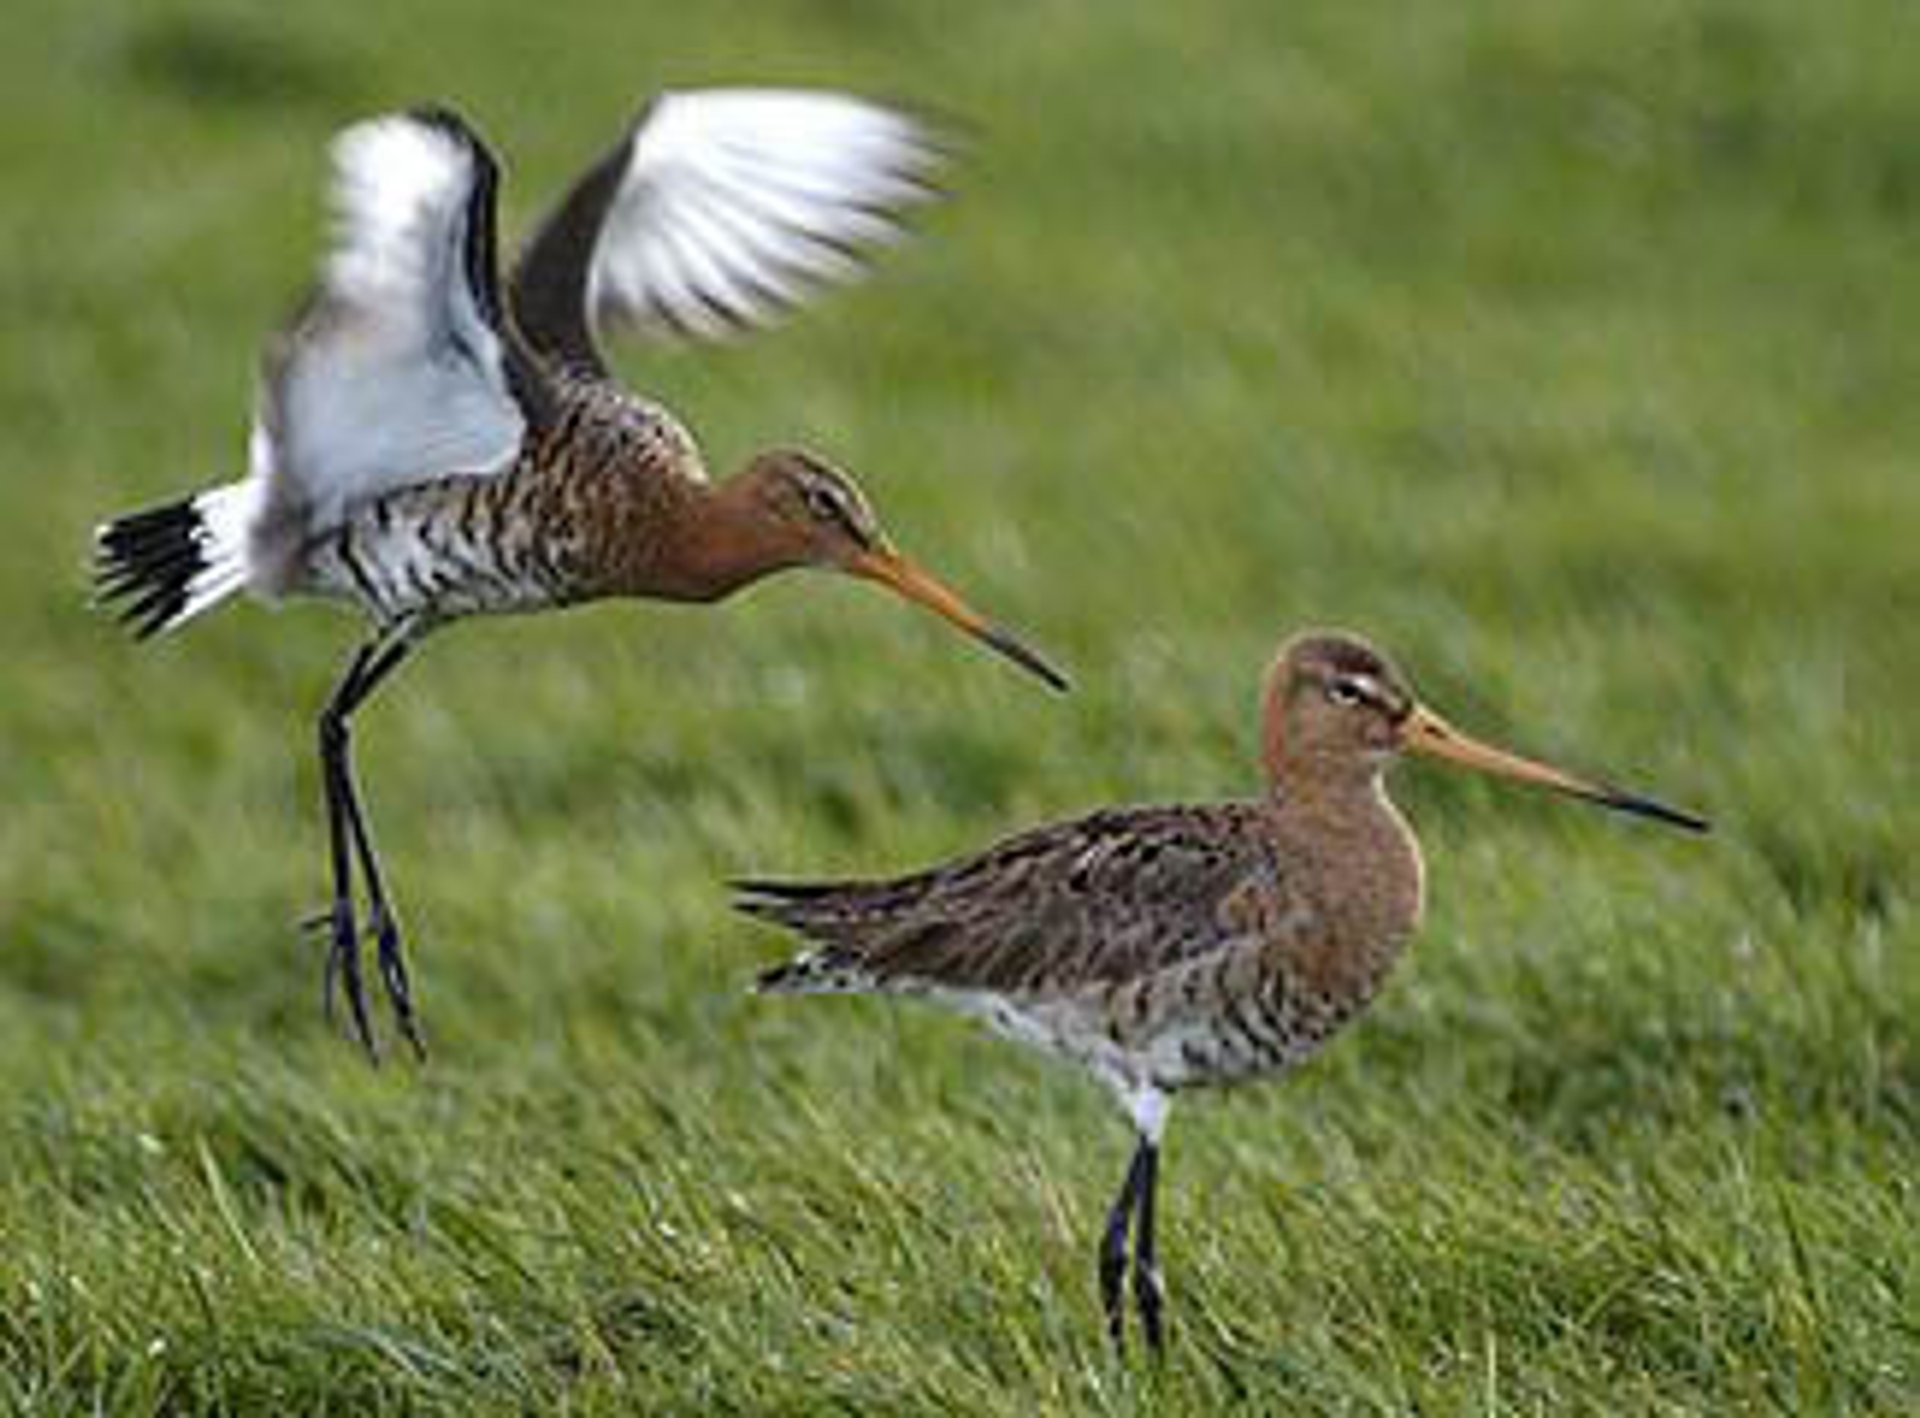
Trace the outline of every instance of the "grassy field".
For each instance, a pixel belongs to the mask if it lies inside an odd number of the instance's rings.
[[[1699,1413],[1920,1412],[1920,965],[1914,909],[1920,745],[1920,16],[1902,4],[1547,0],[974,6],[453,3],[260,7],[233,0],[13,0],[0,68],[0,316],[0,528],[0,1398],[18,1412]],[[1080,688],[1062,701],[865,588],[790,579],[717,613],[613,608],[449,634],[364,717],[361,747],[435,1046],[430,1065],[370,1069],[320,1018],[318,948],[296,928],[326,891],[311,718],[355,631],[322,609],[238,610],[147,651],[86,612],[81,565],[92,520],[236,471],[258,337],[290,304],[315,257],[325,136],[354,115],[435,95],[460,103],[507,154],[518,222],[654,87],[743,78],[840,84],[923,100],[971,125],[961,196],[873,283],[771,338],[721,352],[627,350],[623,372],[683,410],[724,467],[764,442],[804,440],[859,471],[903,543],[1063,659]],[[1176,1111],[1163,1206],[1175,1349],[1163,1371],[1114,1361],[1099,1329],[1091,1251],[1129,1141],[1103,1096],[948,1017],[857,1001],[757,1002],[741,986],[785,944],[725,910],[728,874],[900,868],[1095,803],[1248,792],[1256,679],[1281,633],[1317,621],[1366,629],[1462,724],[1708,808],[1721,832],[1703,843],[1419,767],[1397,781],[1428,843],[1433,901],[1426,935],[1367,1021],[1299,1076]]]

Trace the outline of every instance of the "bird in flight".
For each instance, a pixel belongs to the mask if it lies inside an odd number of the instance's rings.
[[[788,447],[761,452],[730,478],[710,480],[699,446],[673,413],[617,384],[598,344],[601,332],[709,339],[765,326],[828,286],[857,278],[871,252],[900,238],[907,211],[933,197],[941,145],[917,118],[837,92],[721,88],[657,96],[542,219],[502,284],[496,253],[497,162],[470,125],[445,108],[384,115],[347,127],[332,144],[333,238],[313,293],[265,352],[243,479],[103,524],[95,534],[96,591],[142,639],[177,628],[244,591],[262,599],[311,596],[356,607],[371,625],[318,719],[332,888],[324,993],[330,1015],[341,992],[355,1036],[377,1058],[361,956],[369,938],[399,1034],[424,1052],[398,921],[354,777],[348,732],[353,713],[432,631],[468,616],[536,612],[619,596],[710,603],[780,570],[812,567],[870,580],[936,613],[1059,689],[1067,683],[1040,655],[897,550],[853,478],[818,455]]]
[[[1171,1096],[1188,1089],[1280,1073],[1311,1055],[1371,1002],[1422,917],[1424,868],[1417,840],[1384,791],[1384,771],[1406,751],[1443,759],[1698,832],[1708,828],[1701,818],[1475,741],[1420,703],[1391,662],[1356,636],[1320,632],[1291,639],[1268,674],[1264,695],[1264,794],[1247,802],[1114,809],[1024,832],[970,856],[895,879],[828,882],[740,881],[740,909],[793,929],[817,947],[761,975],[759,989],[778,994],[875,993],[924,997],[983,1019],[997,1032],[1079,1065],[1110,1087],[1137,1129],[1134,1157],[1108,1217],[1097,1259],[1098,1289],[1114,1343],[1121,1343],[1130,1231],[1133,1296],[1146,1342],[1156,1352],[1163,1344],[1163,1299],[1154,1241],[1159,1151]]]

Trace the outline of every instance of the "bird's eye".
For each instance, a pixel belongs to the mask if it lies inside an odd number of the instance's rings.
[[[837,494],[822,486],[811,486],[806,491],[806,504],[811,515],[822,522],[844,522],[849,520]]]
[[[1331,679],[1326,685],[1326,697],[1332,703],[1341,707],[1356,707],[1365,701],[1365,694],[1358,684],[1350,678],[1342,676]]]

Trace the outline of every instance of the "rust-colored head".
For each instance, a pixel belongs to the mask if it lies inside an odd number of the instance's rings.
[[[1310,632],[1293,637],[1283,646],[1268,675],[1265,696],[1264,754],[1269,774],[1277,781],[1290,778],[1371,779],[1401,751],[1401,729],[1415,702],[1395,666],[1359,638],[1334,632]]]
[[[1359,637],[1337,632],[1308,632],[1286,642],[1268,676],[1265,698],[1264,756],[1269,777],[1277,785],[1295,782],[1349,782],[1375,779],[1397,756],[1408,751],[1449,760],[1484,772],[1535,784],[1609,808],[1696,831],[1708,831],[1706,820],[1648,798],[1492,747],[1467,736],[1420,703],[1393,664]]]
[[[836,571],[881,584],[906,600],[919,604],[986,644],[1058,690],[1068,689],[1068,679],[1020,639],[975,611],[942,582],[899,552],[884,533],[868,500],[850,476],[808,453],[789,448],[761,452],[732,483],[739,514],[751,524],[746,536],[768,568],[804,566]]]

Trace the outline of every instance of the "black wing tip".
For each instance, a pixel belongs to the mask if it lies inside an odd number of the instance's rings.
[[[728,883],[734,894],[730,904],[733,910],[751,918],[764,921],[822,943],[828,943],[860,889],[857,883],[822,881],[783,881],[741,879]]]
[[[886,112],[904,127],[909,145],[929,160],[928,166],[944,167],[962,160],[983,141],[987,134],[986,126],[980,119],[941,102],[918,96],[910,97],[892,92],[880,92],[872,95],[848,94],[869,106]]]
[[[729,889],[743,896],[756,896],[780,899],[809,899],[830,893],[839,887],[838,883],[815,881],[742,877],[729,879],[726,883]]]
[[[485,145],[474,125],[462,114],[450,105],[440,101],[425,101],[408,106],[401,111],[407,119],[455,138],[463,144],[484,151]]]
[[[742,914],[770,922],[807,938],[813,934],[807,927],[812,905],[830,897],[839,889],[832,883],[736,878],[726,883],[735,894],[731,907]],[[760,971],[751,983],[751,994],[803,994],[830,973],[838,958],[829,942]]]
[[[407,120],[448,137],[464,150],[474,165],[476,179],[471,200],[481,202],[490,213],[501,170],[500,163],[490,146],[470,120],[449,105],[434,101],[412,105],[400,112]],[[488,230],[483,239],[490,245],[493,239],[488,218]]]
[[[810,908],[830,900],[844,888],[841,883],[788,881],[753,879],[734,879],[727,883],[734,895],[730,906],[739,913],[797,929],[797,919],[807,914]]]

